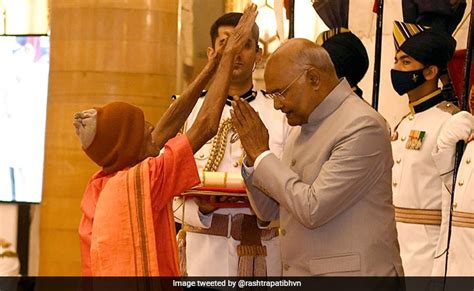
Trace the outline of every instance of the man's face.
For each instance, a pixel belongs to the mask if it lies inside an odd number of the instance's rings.
[[[252,77],[254,65],[260,61],[261,57],[261,49],[257,48],[256,42],[253,38],[249,38],[242,51],[236,56],[232,77],[233,81],[243,81],[248,79]],[[224,45],[225,41],[234,29],[234,27],[230,26],[222,26],[218,28],[218,34],[214,44],[214,49],[218,49]]]
[[[265,77],[266,93],[280,95],[273,98],[274,108],[281,111],[286,114],[289,126],[297,126],[307,123],[309,115],[310,115],[314,108],[314,101],[311,89],[306,78],[306,71],[302,68],[295,68],[295,66],[285,62],[275,61],[265,67]]]
[[[400,50],[396,53],[394,63],[393,69],[400,71],[412,71],[421,69],[425,66],[423,64],[417,61],[413,58],[409,56],[404,52]]]
[[[150,122],[146,121],[145,120],[144,133],[144,138],[141,151],[140,153],[140,157],[139,159],[140,161],[148,157],[158,156],[160,151],[160,150],[153,141],[152,133],[154,129],[154,127]]]

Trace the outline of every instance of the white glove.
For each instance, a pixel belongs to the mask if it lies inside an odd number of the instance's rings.
[[[437,145],[439,150],[446,149],[454,147],[456,143],[460,140],[467,140],[471,134],[474,129],[474,116],[470,113],[465,111],[461,111],[450,118],[444,125],[438,137],[437,141]]]

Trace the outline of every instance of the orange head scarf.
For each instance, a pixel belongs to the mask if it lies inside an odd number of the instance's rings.
[[[140,108],[124,102],[112,102],[102,107],[98,107],[93,110],[88,110],[74,115],[75,121],[76,131],[80,138],[85,152],[96,164],[102,167],[105,173],[112,173],[134,165],[139,162],[139,157],[144,137],[144,127],[145,123],[144,114]],[[88,143],[83,141],[89,137]]]

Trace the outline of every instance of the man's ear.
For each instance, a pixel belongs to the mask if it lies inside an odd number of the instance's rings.
[[[256,55],[255,64],[257,64],[262,60],[263,52],[262,48],[258,46]]]
[[[438,78],[439,69],[438,67],[434,65],[430,65],[423,70],[423,74],[426,80],[431,80],[433,79]]]
[[[307,70],[306,74],[306,78],[310,83],[314,91],[316,91],[320,88],[321,82],[321,78],[320,73],[317,69],[313,68],[311,68]]]
[[[207,47],[207,57],[209,61],[211,55],[214,53],[215,49],[211,47]]]

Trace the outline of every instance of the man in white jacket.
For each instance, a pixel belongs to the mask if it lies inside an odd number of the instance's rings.
[[[453,167],[454,163],[454,159],[451,154],[454,150],[458,141],[462,140],[466,142],[466,146],[457,173],[455,186],[453,195],[443,197],[443,211],[440,240],[438,246],[439,251],[443,251],[447,249],[448,255],[447,271],[446,276],[474,276],[474,186],[474,116],[468,112],[463,111],[453,116],[444,126],[438,138],[436,151],[432,154],[435,156],[441,156],[445,155],[446,164]],[[446,181],[446,185],[452,190],[452,177],[450,181]],[[474,86],[471,92],[471,105],[473,101]],[[471,107],[471,112],[474,108]]]
[[[441,233],[440,227],[445,205],[441,203],[445,196],[450,196],[446,182],[452,179],[452,166],[449,162],[454,156],[454,150],[445,151],[443,155],[432,155],[440,132],[446,122],[459,110],[454,104],[445,101],[438,85],[439,75],[453,55],[456,43],[452,37],[419,25],[403,23],[395,21],[393,30],[396,52],[394,65],[391,73],[392,85],[399,95],[408,94],[410,111],[395,128],[392,137],[392,146],[394,165],[392,169],[392,187],[400,249],[404,271],[406,276],[426,276],[443,274],[444,265],[441,260],[434,261],[436,257],[445,257],[445,252],[438,244]]]
[[[249,204],[245,207],[216,208],[202,199],[186,199],[184,205],[182,199],[175,199],[174,204],[175,221],[182,222],[183,212],[185,217],[182,229],[185,233],[186,246],[185,257],[185,271],[188,276],[236,276],[240,275],[273,276],[281,276],[280,246],[277,227],[264,227],[257,219]],[[270,148],[277,156],[281,155],[289,128],[284,115],[273,109],[272,100],[266,97],[253,86],[252,77],[254,68],[261,58],[262,50],[258,45],[259,33],[258,26],[254,25],[252,37],[243,50],[236,58],[228,95],[229,99],[223,111],[220,128],[214,140],[205,145],[195,154],[195,158],[198,170],[217,172],[240,173],[244,153],[238,136],[232,126],[230,114],[232,96],[236,95],[248,101],[259,113],[269,130],[270,134]],[[210,30],[212,46],[208,48],[208,54],[222,45],[241,17],[242,13],[227,13],[215,21]],[[249,240],[256,245],[265,259],[266,267],[261,264],[252,264],[257,267],[249,273],[244,273],[249,270],[242,263],[242,253],[237,251],[238,247],[243,249],[242,245],[248,245]],[[206,96],[204,91],[203,96],[197,103],[184,127],[184,131],[188,130],[193,123]]]

